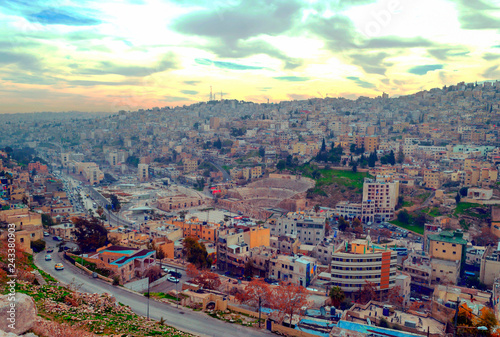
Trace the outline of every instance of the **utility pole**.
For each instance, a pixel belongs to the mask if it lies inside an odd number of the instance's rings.
[[[453,337],[456,337],[457,331],[458,329],[457,324],[458,316],[460,301],[459,297],[457,297],[456,308],[454,320],[454,330]]]
[[[150,290],[150,281],[148,276],[148,290],[147,295],[148,293],[147,300],[147,318],[149,321],[149,306]]]
[[[259,328],[261,328],[261,296],[259,296]]]
[[[178,282],[176,282],[176,288],[177,304],[177,310],[179,306],[179,294],[177,288],[178,290]],[[177,267],[175,267],[176,274],[176,278],[178,274],[177,273]]]

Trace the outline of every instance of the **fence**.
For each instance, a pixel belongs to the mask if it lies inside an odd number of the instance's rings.
[[[271,331],[274,332],[278,332],[287,336],[300,337],[319,337],[316,335],[314,335],[303,331],[297,330],[277,324],[273,322],[271,322]]]
[[[238,312],[243,314],[248,315],[252,317],[258,318],[259,317],[259,313],[254,311],[244,309],[236,306],[230,305],[228,305],[227,308],[228,309],[232,311]],[[268,318],[267,314],[263,313],[261,313],[261,318],[265,320],[269,319]]]

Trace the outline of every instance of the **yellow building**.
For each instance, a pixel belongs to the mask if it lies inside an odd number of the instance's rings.
[[[467,240],[463,239],[463,234],[460,230],[453,232],[443,232],[433,235],[428,235],[427,238],[428,252],[431,258],[432,273],[431,273],[433,282],[440,283],[449,283],[456,284],[458,278],[461,270],[461,265],[465,260],[465,248],[467,244]]]
[[[189,159],[184,159],[183,164],[183,171],[186,172],[192,172],[197,170],[198,168],[198,164],[197,160]]]
[[[378,136],[372,136],[368,137],[364,137],[364,147],[366,152],[373,152],[377,150],[379,146],[380,142],[380,140]]]
[[[437,170],[425,169],[423,171],[424,178],[423,180],[426,185],[426,187],[434,189],[436,189],[440,188],[441,184],[441,172]]]
[[[306,143],[298,142],[293,145],[292,153],[294,154],[301,155],[306,155],[307,149],[307,145]]]

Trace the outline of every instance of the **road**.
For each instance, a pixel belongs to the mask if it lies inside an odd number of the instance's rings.
[[[45,252],[36,254],[34,259],[37,266],[54,277],[59,281],[65,284],[69,284],[77,287],[79,291],[91,293],[108,293],[114,296],[118,302],[120,302],[131,307],[133,311],[139,315],[147,316],[147,299],[143,296],[120,287],[116,287],[98,279],[94,279],[89,275],[85,273],[62,258],[62,254],[55,251],[52,255],[53,261],[44,261]],[[150,300],[149,305],[150,318],[158,320],[162,317],[166,320],[166,324],[170,325],[180,330],[201,336],[243,337],[248,336],[252,337],[269,336],[274,335],[268,331],[247,328],[234,324],[227,323],[213,318],[203,313],[191,311],[190,309],[181,308],[177,309],[172,305]],[[62,263],[66,269],[60,271],[56,271],[53,266],[57,263]],[[48,246],[52,246],[56,243],[50,238],[45,238]]]
[[[206,161],[214,166],[221,172],[222,172],[225,183],[226,182],[231,180],[231,176],[230,175],[226,170],[222,168],[222,166],[217,163],[213,160],[211,159],[207,159]]]
[[[132,226],[132,223],[124,219],[106,208],[106,205],[110,205],[110,202],[105,198],[97,191],[93,187],[87,186],[86,190],[94,202],[99,205],[103,208],[107,219],[108,219],[109,223],[115,226]]]

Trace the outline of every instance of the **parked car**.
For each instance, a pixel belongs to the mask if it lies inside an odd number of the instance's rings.
[[[58,241],[62,241],[62,238],[58,236],[54,236],[53,239],[53,240]]]
[[[54,251],[53,248],[51,248],[47,250],[47,253],[52,253]]]
[[[57,263],[55,266],[55,270],[63,270],[64,268],[63,264],[61,263]]]
[[[174,283],[179,283],[179,279],[176,278],[172,276],[168,276],[170,277],[167,277],[167,280]]]
[[[43,236],[46,237],[50,236],[51,235],[47,232],[43,232]]]
[[[182,274],[180,272],[176,272],[172,270],[169,273],[169,274],[178,279],[182,278]]]
[[[45,258],[46,261],[51,261],[52,259],[51,255],[46,255]]]

